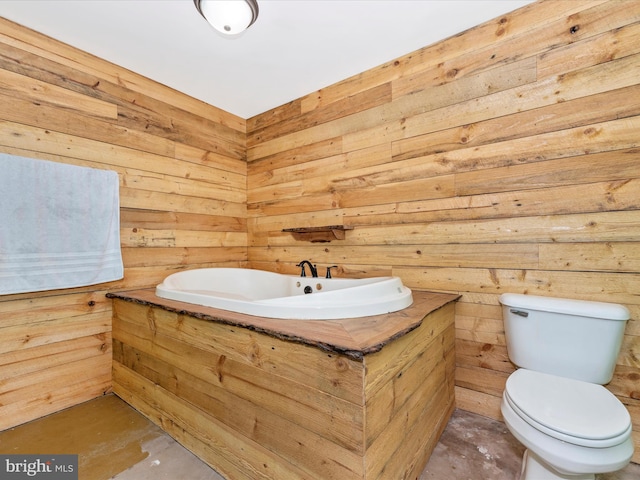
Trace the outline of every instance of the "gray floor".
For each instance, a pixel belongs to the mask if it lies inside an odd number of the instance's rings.
[[[524,449],[503,424],[472,413],[456,410],[449,422],[431,458],[419,480],[516,480],[520,477],[521,459]],[[631,464],[620,472],[596,475],[596,480],[640,480],[640,464]]]
[[[429,462],[418,480],[515,480],[519,478],[523,448],[513,437],[502,423],[456,409]],[[189,464],[189,480],[225,480],[196,457],[167,436],[163,435],[148,442],[144,447],[150,454],[146,459],[124,472],[114,477],[113,480],[174,480],[181,477],[185,464]],[[631,464],[624,471],[596,476],[598,480],[640,480],[640,464]]]

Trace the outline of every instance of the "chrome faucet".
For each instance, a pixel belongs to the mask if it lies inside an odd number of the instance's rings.
[[[305,265],[308,265],[311,273],[312,277],[316,278],[318,277],[317,268],[313,265],[308,260],[304,260],[295,266],[301,267],[301,272],[300,276],[302,277],[306,277]]]

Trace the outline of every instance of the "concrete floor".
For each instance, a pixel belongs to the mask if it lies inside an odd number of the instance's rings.
[[[525,449],[511,434],[503,423],[457,409],[452,416],[419,480],[519,480],[521,468],[521,459]],[[640,480],[640,464],[631,464],[622,471],[596,475],[596,480]]]
[[[109,395],[0,433],[0,452],[7,454],[48,453],[79,455],[79,480],[225,480],[221,476],[116,396]],[[502,423],[456,409],[419,480],[518,480],[523,449]],[[597,476],[598,480],[640,480],[640,464],[631,464],[624,471]]]

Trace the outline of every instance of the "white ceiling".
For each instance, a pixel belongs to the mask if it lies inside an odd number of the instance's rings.
[[[208,25],[196,10],[192,0],[0,0],[0,15],[6,18],[136,72],[243,118],[248,118],[458,33],[527,4],[533,0],[258,0],[260,11],[257,22],[245,32],[235,37],[225,37]]]

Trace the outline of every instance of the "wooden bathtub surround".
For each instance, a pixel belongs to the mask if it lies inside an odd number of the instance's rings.
[[[150,289],[114,295],[113,340],[114,359],[113,380],[115,392],[229,479],[413,479],[422,471],[454,407],[454,317],[455,295],[414,292],[414,304],[403,311],[381,316],[318,322],[268,319],[160,299]]]

